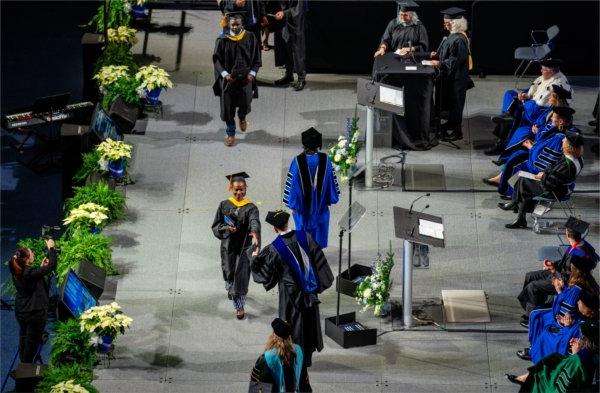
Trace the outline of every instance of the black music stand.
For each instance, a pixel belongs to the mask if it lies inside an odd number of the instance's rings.
[[[413,265],[414,243],[424,244],[436,247],[445,248],[445,243],[443,229],[442,230],[441,238],[423,235],[420,230],[420,220],[443,225],[443,219],[439,217],[395,206],[393,208],[395,236],[403,240],[403,321],[404,329],[412,328],[412,275]]]
[[[368,328],[356,321],[356,316],[355,312],[348,313],[340,315],[340,300],[341,292],[337,291],[337,299],[336,316],[325,318],[325,334],[337,343],[344,348],[348,348],[360,346],[375,345],[377,340],[377,329],[372,329]],[[356,226],[367,210],[357,202],[354,202],[339,221],[340,230],[339,235],[339,249],[338,272],[341,272],[343,238],[344,232],[350,233]],[[338,274],[336,286],[339,288],[340,274]]]

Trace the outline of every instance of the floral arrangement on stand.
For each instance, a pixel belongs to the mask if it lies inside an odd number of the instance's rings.
[[[126,328],[129,328],[133,320],[122,312],[121,308],[115,301],[110,304],[92,307],[81,314],[79,318],[81,331],[95,335],[98,345],[98,349],[102,352],[110,352],[112,347],[112,343],[119,333],[124,334]]]
[[[97,146],[96,151],[98,151],[100,155],[100,159],[99,164],[101,169],[108,170],[110,177],[119,178],[123,177],[125,175],[125,171],[128,161],[131,157],[132,145],[126,143],[122,141],[115,141],[109,138],[108,138]]]
[[[137,43],[136,30],[127,26],[120,26],[116,28],[111,28],[107,29],[107,34],[109,43],[126,44],[132,46]]]
[[[359,305],[363,306],[363,312],[373,307],[373,312],[375,316],[381,316],[383,310],[388,300],[391,287],[390,273],[394,264],[394,254],[391,243],[384,259],[379,254],[373,268],[373,274],[366,277],[357,287],[355,297]]]
[[[172,88],[173,84],[169,77],[170,75],[163,69],[153,65],[140,67],[134,78],[142,83],[139,86],[145,90],[148,103],[155,105],[159,103],[158,98],[162,88]]]
[[[355,110],[355,114],[351,119],[347,117],[346,126],[346,134],[342,136],[339,136],[337,143],[329,149],[329,156],[342,181],[347,180],[357,163],[357,157],[361,147],[361,144],[358,139],[359,134],[358,129],[358,123],[359,119]]]
[[[95,203],[85,203],[71,210],[66,218],[63,220],[63,224],[69,226],[67,232],[72,236],[82,232],[89,232],[96,233],[100,231],[102,227],[108,219],[108,215],[109,209],[103,206],[101,206]]]

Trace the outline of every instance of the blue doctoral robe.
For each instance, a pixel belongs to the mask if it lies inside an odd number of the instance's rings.
[[[552,112],[551,108],[547,108],[547,110],[542,113],[535,122],[531,123],[522,121],[518,128],[516,128],[509,138],[509,139],[503,151],[500,155],[498,161],[503,164],[504,164],[511,155],[516,151],[521,150],[526,151],[527,149],[521,145],[528,139],[534,141],[539,138],[540,134],[545,132],[554,128],[551,121]],[[538,126],[538,132],[534,134],[532,130],[533,125]]]
[[[326,248],[328,243],[329,211],[329,206],[338,202],[340,193],[338,181],[328,156],[324,153],[319,152],[314,154],[308,154],[302,153],[293,159],[288,172],[283,194],[283,203],[292,210],[296,231],[307,231],[321,248]]]
[[[531,312],[529,322],[529,331],[530,353],[533,363],[537,363],[545,357],[553,353],[558,353],[564,355],[568,354],[569,342],[571,338],[578,338],[581,334],[579,330],[579,326],[582,320],[577,310],[577,303],[582,289],[576,285],[563,288],[561,293],[557,295],[551,309],[539,309]],[[569,326],[561,326],[556,320],[556,315],[563,315],[569,312],[573,318],[573,323]]]

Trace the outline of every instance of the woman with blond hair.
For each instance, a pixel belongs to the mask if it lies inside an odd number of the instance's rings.
[[[309,381],[307,371],[304,361],[302,348],[298,345],[293,343],[291,335],[292,328],[290,324],[280,318],[276,318],[272,322],[273,333],[270,336],[265,347],[265,351],[257,360],[251,375],[250,392],[259,391],[261,385],[271,385],[272,389],[266,391],[279,392],[312,392]]]

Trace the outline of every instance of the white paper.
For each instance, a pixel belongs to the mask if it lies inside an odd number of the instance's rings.
[[[403,90],[397,90],[389,88],[382,86],[380,86],[379,94],[379,98],[381,102],[393,105],[399,107],[403,107]]]
[[[428,60],[422,60],[421,64],[424,65],[428,66],[432,66],[433,65],[432,61]]]
[[[405,70],[410,71],[415,71],[419,68],[416,65],[414,66],[405,66]]]
[[[432,222],[427,220],[419,219],[419,235],[427,236],[439,239],[444,239],[443,228],[443,223],[438,223]]]
[[[509,178],[508,182],[510,186],[514,188],[516,183],[520,177],[522,177],[533,180],[538,181],[540,181],[540,179],[535,178],[535,175],[531,173],[524,171],[520,171],[515,174]]]

